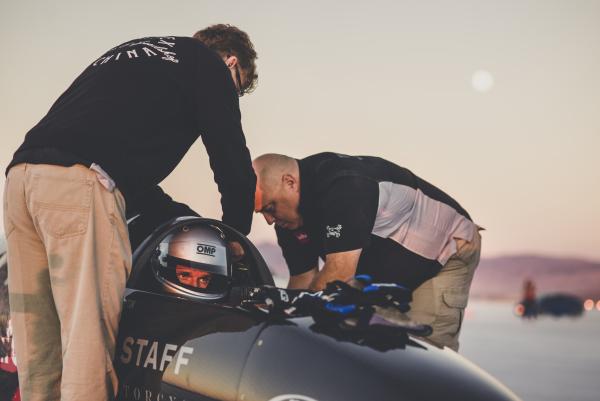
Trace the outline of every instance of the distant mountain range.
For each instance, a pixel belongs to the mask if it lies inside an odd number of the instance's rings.
[[[571,294],[584,298],[600,299],[600,262],[583,260],[574,258],[563,258],[529,255],[514,255],[482,259],[475,276],[472,286],[471,297],[519,300],[521,296],[524,281],[528,279],[532,280],[536,287],[538,295],[558,292]]]
[[[478,298],[506,300],[516,301],[520,300],[524,281],[528,279],[532,280],[536,286],[538,295],[561,292],[595,300],[600,300],[600,262],[590,261],[572,258],[562,258],[528,255],[514,255],[482,259],[475,275],[471,290],[471,298]],[[285,285],[289,276],[285,262],[280,249],[275,243],[258,243],[257,247],[263,256],[276,279],[277,285]],[[7,313],[6,262],[6,256],[3,251],[5,245],[0,236],[0,314]]]
[[[536,286],[538,295],[558,292],[571,294],[584,298],[600,299],[600,262],[589,261],[572,258],[563,258],[529,255],[513,255],[482,259],[475,275],[471,290],[471,298],[478,298],[512,300],[516,301],[520,300],[524,281],[528,279],[532,280]],[[276,276],[286,279],[288,275],[286,266],[279,247],[275,244],[267,243],[261,243],[256,246],[263,255],[272,272]]]

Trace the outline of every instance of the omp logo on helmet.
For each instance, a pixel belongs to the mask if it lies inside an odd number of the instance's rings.
[[[214,257],[216,252],[216,248],[215,246],[206,244],[198,243],[196,247],[196,253],[201,255],[205,255]]]
[[[326,238],[334,237],[336,238],[340,238],[341,236],[342,225],[340,224],[339,224],[335,226],[326,226]]]

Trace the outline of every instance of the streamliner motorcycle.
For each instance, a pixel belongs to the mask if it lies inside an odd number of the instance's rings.
[[[442,400],[515,401],[519,398],[494,378],[452,350],[436,347],[415,336],[422,326],[411,324],[391,326],[350,324],[343,316],[348,310],[326,304],[321,313],[295,305],[290,298],[294,295],[275,288],[272,276],[260,253],[247,238],[219,221],[194,217],[180,217],[162,225],[139,243],[134,252],[132,272],[127,287],[114,364],[120,381],[118,399],[125,401],[367,401],[427,401]],[[226,244],[232,241],[240,243],[245,251],[242,260],[233,261]],[[273,301],[278,292],[287,304],[279,308]],[[205,275],[195,281],[197,270],[205,271]],[[191,252],[191,256],[183,257],[182,251]],[[206,274],[212,278],[206,285]]]

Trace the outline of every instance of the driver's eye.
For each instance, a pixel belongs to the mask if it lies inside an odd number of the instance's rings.
[[[178,272],[177,275],[181,277],[188,278],[186,277],[191,277],[191,274],[188,272]]]

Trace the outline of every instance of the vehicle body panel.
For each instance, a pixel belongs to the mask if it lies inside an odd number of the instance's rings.
[[[311,317],[285,317],[254,307],[235,303],[230,293],[229,299],[192,299],[181,294],[165,293],[158,284],[149,261],[161,240],[173,229],[185,224],[218,224],[231,240],[240,241],[246,252],[244,266],[233,267],[244,273],[237,277],[238,284],[257,285],[274,285],[264,261],[254,246],[242,235],[214,220],[186,218],[176,220],[158,229],[142,243],[135,253],[132,276],[128,284],[115,358],[115,366],[120,382],[118,399],[130,401],[357,401],[371,400],[420,401],[442,400],[447,401],[519,401],[517,397],[499,382],[452,350],[442,349],[404,334],[385,337],[379,332],[370,335],[345,331],[334,325],[319,324]]]

